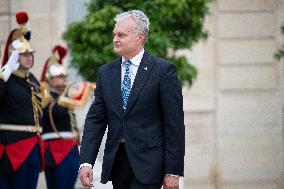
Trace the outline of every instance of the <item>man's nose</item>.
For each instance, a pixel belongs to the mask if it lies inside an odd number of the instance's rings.
[[[117,37],[115,35],[113,38],[113,42],[116,43],[119,41]]]

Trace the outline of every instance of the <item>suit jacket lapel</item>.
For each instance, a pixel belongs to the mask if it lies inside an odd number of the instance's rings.
[[[122,103],[121,86],[121,58],[118,58],[114,63],[114,69],[112,73],[109,73],[112,75],[112,79],[111,82],[113,87],[111,87],[109,88],[113,91],[110,91],[110,95],[112,95],[114,100],[115,106],[117,108],[118,112],[122,117],[123,113]]]
[[[145,51],[142,59],[137,72],[133,85],[131,91],[128,101],[127,107],[124,115],[126,116],[127,114],[131,109],[135,103],[146,81],[153,67],[153,62],[151,62],[150,55],[147,51]]]

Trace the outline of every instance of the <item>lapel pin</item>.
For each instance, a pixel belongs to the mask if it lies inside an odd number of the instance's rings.
[[[143,69],[147,71],[147,67],[146,67]]]

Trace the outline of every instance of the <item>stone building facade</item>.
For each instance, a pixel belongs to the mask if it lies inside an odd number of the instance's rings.
[[[191,88],[183,87],[186,130],[185,189],[284,189],[284,176],[283,103],[284,96],[283,85],[283,62],[277,62],[272,56],[284,41],[279,28],[284,22],[284,0],[215,0],[210,5],[211,14],[206,19],[205,26],[210,34],[206,41],[201,41],[191,50],[182,50],[177,53],[185,54],[192,64],[198,68],[199,72],[198,78]],[[17,11],[25,10],[29,13],[32,32],[32,44],[36,50],[35,59],[35,65],[32,71],[39,77],[42,66],[45,60],[50,54],[50,50],[56,43],[64,43],[61,37],[74,13],[76,6],[69,6],[79,1],[67,0],[0,0],[0,43],[2,47],[2,54],[9,31],[16,26],[14,16]],[[44,188],[43,182],[40,182],[39,188]]]

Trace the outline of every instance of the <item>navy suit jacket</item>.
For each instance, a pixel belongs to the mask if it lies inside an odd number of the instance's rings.
[[[125,138],[125,148],[131,166],[136,177],[141,183],[148,184],[160,183],[165,174],[171,174],[183,176],[184,172],[184,149],[185,145],[184,130],[184,118],[182,92],[178,79],[175,66],[162,59],[156,57],[145,51],[136,75],[128,101],[127,109],[124,112],[122,107],[121,84],[121,57],[103,66],[99,70],[97,83],[95,93],[95,99],[91,105],[86,117],[81,148],[81,163],[89,163],[93,165],[96,159],[103,135],[108,126],[107,138],[105,146],[102,171],[101,182],[106,183],[110,178],[113,163],[121,138]]]

